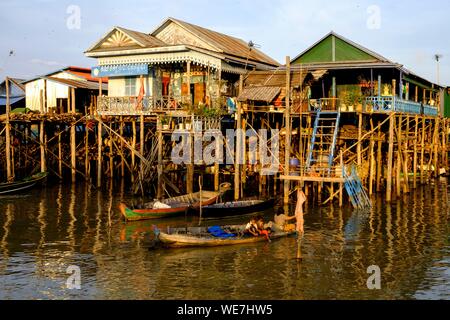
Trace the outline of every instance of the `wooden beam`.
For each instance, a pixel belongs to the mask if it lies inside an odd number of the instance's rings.
[[[394,142],[394,135],[395,117],[391,117],[389,123],[389,140],[388,159],[387,176],[386,197],[386,201],[389,202],[392,200],[392,168],[393,164]]]
[[[11,183],[14,179],[12,172],[11,159],[11,140],[10,113],[10,107],[11,109],[10,102],[10,96],[9,79],[7,76],[5,80],[6,88],[6,128],[5,133],[6,147],[5,149],[6,153],[7,175],[7,181]]]
[[[285,145],[285,154],[284,173],[285,177],[289,175],[289,163],[291,150],[291,122],[290,111],[291,113],[290,106],[290,75],[291,71],[290,66],[290,58],[288,55],[286,58],[286,95],[285,102],[286,100],[285,121],[286,126]],[[287,179],[284,182],[284,204],[289,204],[289,199],[290,183]]]
[[[39,131],[40,137],[40,146],[41,164],[41,172],[45,172],[47,171],[46,164],[45,147],[45,143],[44,138],[45,140],[44,134],[45,136],[45,131],[44,120],[41,120],[40,123],[40,127]]]
[[[101,122],[98,122],[98,156],[97,175],[97,187],[101,187],[102,181],[102,145],[103,141],[102,136],[102,126]]]

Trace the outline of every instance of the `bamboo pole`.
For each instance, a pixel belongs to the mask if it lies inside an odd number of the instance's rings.
[[[39,131],[40,137],[40,146],[41,164],[41,172],[46,172],[46,161],[45,150],[44,137],[45,131],[44,133],[45,128],[44,124],[44,120],[41,120],[40,123],[40,127]]]
[[[342,207],[343,205],[343,184],[341,181],[339,184],[339,206]],[[343,155],[342,150],[341,149],[340,156],[340,164],[342,172],[342,177],[343,175],[344,166]]]
[[[425,144],[426,124],[425,120],[425,116],[422,115],[422,126],[421,145],[421,152],[420,167],[421,179],[420,177],[421,184],[424,184],[424,158]]]
[[[414,140],[414,144],[413,167],[413,188],[416,189],[417,187],[417,165],[418,159],[417,150],[418,130],[419,122],[418,115],[416,115],[415,118]]]
[[[157,199],[161,199],[163,195],[162,174],[163,176],[163,137],[161,123],[160,118],[158,118],[157,128],[158,132],[158,157],[157,172],[158,176],[157,187]]]
[[[373,136],[371,136],[370,141],[370,163],[369,188],[369,195],[372,195],[373,193],[373,186],[375,171],[375,158],[374,154],[375,140],[374,142]],[[372,118],[370,121],[372,129],[373,129],[373,123]]]
[[[125,175],[125,162],[123,148],[124,150],[124,144],[122,140],[120,141],[121,157],[121,177],[123,178]],[[120,124],[119,135],[123,137],[124,124],[123,120],[123,116],[120,116]]]
[[[142,113],[140,116],[140,150],[139,150],[141,155],[144,156],[145,144],[145,129],[144,116]],[[143,167],[143,163],[144,162],[140,161],[140,168],[142,174]]]
[[[89,130],[86,124],[85,129],[85,174],[86,180],[89,180],[90,178],[90,172],[89,151]]]
[[[101,122],[98,122],[98,147],[98,156],[97,175],[97,187],[101,188],[102,180],[102,145],[103,141],[102,136],[102,126]]]
[[[62,176],[62,151],[61,138],[61,134],[58,134],[58,173],[61,178]]]
[[[236,142],[235,154],[234,169],[234,199],[238,201],[241,195],[240,190],[240,173],[241,169],[240,165],[242,137],[241,136],[242,127],[241,117],[242,111],[242,107],[240,102],[237,103],[236,124],[237,129]],[[244,76],[240,75],[239,84],[239,90],[240,90],[239,94],[242,93],[243,83],[243,77]]]
[[[7,181],[11,183],[14,179],[14,178],[12,174],[11,161],[11,142],[10,111],[10,107],[11,109],[10,102],[10,101],[9,78],[7,76],[5,80],[6,90],[6,129],[5,133],[6,147],[5,149],[6,153],[7,175]]]
[[[286,95],[285,102],[286,100],[285,121],[286,128],[285,145],[285,154],[284,173],[285,177],[289,175],[289,163],[291,150],[291,126],[290,93],[290,75],[291,71],[290,66],[290,58],[288,55],[286,58]],[[289,198],[290,180],[284,180],[284,204],[289,204]]]
[[[435,129],[433,138],[434,156],[434,163],[435,173],[435,177],[436,179],[439,175],[440,168],[439,167],[439,138],[440,122],[440,118],[438,117],[436,117],[434,121],[435,121]]]
[[[381,125],[378,130],[378,134],[377,139],[378,137],[377,146],[377,169],[376,184],[376,188],[377,192],[381,192],[381,179],[383,174],[382,159],[382,145],[383,141],[381,139],[382,134],[381,131]]]
[[[386,201],[389,202],[392,200],[392,168],[393,164],[394,142],[394,135],[395,117],[391,117],[389,123],[389,139],[388,160],[387,176],[386,197]]]
[[[134,181],[134,177],[135,163],[136,137],[136,121],[134,117],[133,116],[132,123],[132,134],[133,132],[132,140],[131,159],[131,182],[133,185]]]
[[[361,153],[362,145],[362,112],[359,112],[358,117],[358,135],[357,154],[357,160],[358,166],[361,166],[362,164],[362,151]],[[373,129],[372,130],[373,132]]]
[[[72,179],[72,183],[75,183],[76,181],[76,133],[75,126],[72,126],[71,129],[70,139],[71,157],[71,163],[72,171],[71,169]]]

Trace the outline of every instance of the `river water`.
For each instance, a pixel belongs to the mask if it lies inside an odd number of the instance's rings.
[[[302,241],[302,261],[295,260],[297,249],[295,236],[266,243],[217,248],[179,249],[148,249],[153,246],[151,228],[154,223],[163,229],[169,226],[199,225],[197,218],[182,217],[174,219],[124,224],[116,207],[122,201],[135,201],[122,192],[109,189],[98,191],[83,185],[52,185],[31,191],[25,195],[0,198],[0,299],[450,299],[450,265],[449,224],[450,192],[448,179],[440,179],[405,196],[390,205],[386,205],[381,198],[374,198],[374,208],[369,212],[356,212],[350,207],[343,208],[306,206],[305,235]],[[381,273],[381,290],[367,289],[367,268],[372,265],[380,266]],[[81,289],[69,289],[66,284],[68,277],[67,268],[72,265],[80,268]],[[235,220],[202,222],[207,225],[246,222],[248,217]],[[273,212],[267,212],[267,218],[273,217]]]

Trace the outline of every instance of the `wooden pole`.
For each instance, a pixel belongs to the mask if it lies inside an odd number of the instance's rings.
[[[372,195],[373,193],[373,186],[375,171],[375,157],[374,152],[375,142],[372,135],[371,134],[370,143],[370,163],[369,188],[369,195]],[[371,130],[373,130],[373,123],[372,119],[370,120],[371,124]]]
[[[71,160],[71,164],[72,170],[71,168],[72,183],[76,183],[76,128],[74,123],[72,123],[70,133],[70,138]],[[70,88],[69,90],[71,98],[70,100],[71,102],[71,113],[75,115],[75,107],[76,103],[75,98],[75,90],[74,88]]]
[[[415,118],[415,123],[414,142],[413,169],[413,188],[416,189],[417,187],[417,165],[418,159],[417,150],[418,130],[419,122],[418,115],[416,115]]]
[[[433,139],[434,155],[434,163],[435,173],[435,177],[436,179],[439,175],[439,149],[439,138],[440,118],[438,117],[437,116],[434,120],[435,122]]]
[[[76,180],[76,134],[75,125],[72,124],[70,133],[70,137],[71,157],[71,165],[72,169],[71,170],[72,178],[72,182],[73,184]]]
[[[134,178],[135,160],[136,140],[136,121],[134,117],[133,116],[132,123],[132,130],[133,134],[132,139],[131,161],[131,180],[132,184],[134,182]]]
[[[421,152],[420,167],[421,179],[420,177],[421,184],[424,184],[424,159],[425,143],[426,125],[425,116],[422,115],[422,126],[421,145]]]
[[[241,102],[237,102],[236,125],[237,130],[236,141],[235,155],[234,172],[234,199],[239,201],[240,195],[240,173],[241,169],[240,165],[241,151],[242,145],[241,147],[242,141],[241,137],[242,125],[241,117],[242,109]],[[242,92],[243,84],[243,77],[244,76],[240,75],[239,84],[239,90],[240,90],[239,94],[243,93]]]
[[[389,142],[388,157],[387,178],[386,197],[386,201],[389,202],[392,200],[392,169],[393,163],[394,141],[394,134],[395,116],[390,118],[389,125]]]
[[[12,174],[11,163],[11,144],[10,111],[10,100],[9,79],[7,76],[5,80],[6,88],[6,128],[5,133],[6,147],[5,149],[6,153],[7,175],[7,181],[11,183],[14,179],[14,178]]]
[[[140,116],[140,154],[144,157],[145,157],[144,152],[145,148],[145,140],[144,142],[145,136],[145,129],[144,116],[142,113]],[[143,163],[141,160],[141,172],[143,169]]]
[[[157,172],[158,176],[157,187],[157,198],[160,199],[163,197],[163,187],[162,183],[163,167],[163,141],[162,126],[160,118],[158,118],[157,131],[158,129],[158,157]]]
[[[339,184],[339,206],[342,207],[343,205],[343,184],[341,181]],[[343,178],[344,163],[343,158],[343,154],[341,149],[340,154],[340,165],[342,172],[342,176]]]
[[[90,180],[90,172],[89,150],[89,130],[86,123],[85,130],[85,175],[86,181]]]
[[[62,153],[61,136],[61,130],[59,130],[60,132],[58,134],[58,172],[60,177],[62,177],[62,165],[63,167],[62,160]]]
[[[121,139],[120,143],[121,153],[121,177],[123,178],[125,175],[125,168],[124,149],[124,143],[122,139]],[[120,116],[120,126],[119,133],[122,138],[123,136],[124,124],[123,120],[123,116]]]
[[[190,156],[189,161],[187,165],[187,170],[186,189],[188,194],[193,193],[194,185],[194,149],[195,151],[194,144],[194,135],[193,124],[189,133],[188,140],[189,138],[189,150],[190,148],[189,154]]]
[[[381,192],[381,179],[383,174],[382,159],[382,145],[383,141],[381,139],[382,135],[381,131],[381,127],[380,125],[378,130],[377,153],[377,169],[376,184],[376,188],[377,192]],[[380,124],[378,121],[378,125]]]
[[[358,135],[357,154],[357,160],[358,166],[361,166],[362,164],[362,151],[361,153],[362,145],[362,112],[359,112],[358,115]]]
[[[45,148],[44,133],[45,135],[44,120],[41,120],[40,123],[40,127],[39,131],[40,135],[40,146],[41,164],[41,172],[46,172],[46,165]]]
[[[289,175],[289,166],[291,147],[291,122],[290,111],[291,113],[290,106],[290,76],[291,72],[290,65],[290,58],[288,55],[286,58],[286,95],[285,102],[286,100],[285,121],[286,125],[285,148],[285,154],[284,173],[285,177]],[[289,198],[290,180],[284,180],[284,204],[289,204]]]
[[[103,141],[102,136],[102,124],[100,121],[98,124],[98,156],[97,175],[97,187],[101,188],[102,180],[102,145]]]

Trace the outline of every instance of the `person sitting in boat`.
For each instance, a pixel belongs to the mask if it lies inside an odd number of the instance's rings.
[[[248,235],[255,236],[255,237],[259,236],[258,226],[257,225],[257,221],[256,217],[252,217],[245,227],[244,231],[244,235]]]
[[[258,216],[257,219],[257,226],[260,237],[261,236],[267,237],[265,238],[270,241],[270,234],[272,230],[271,227],[264,226],[266,225],[262,216]]]
[[[287,223],[290,221],[296,219],[296,216],[290,216],[290,217],[285,214],[283,208],[280,208],[276,213],[274,217],[274,221],[272,225],[272,228],[277,231],[283,232],[287,232],[294,231],[295,229],[295,224]]]

